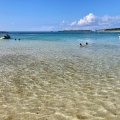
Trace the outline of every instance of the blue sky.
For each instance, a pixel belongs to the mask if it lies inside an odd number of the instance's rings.
[[[92,29],[90,30],[109,28],[120,27],[120,0],[0,0],[0,31],[4,30],[7,31],[54,31],[61,30],[80,29]]]

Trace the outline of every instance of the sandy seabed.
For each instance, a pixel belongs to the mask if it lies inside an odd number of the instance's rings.
[[[0,120],[120,120],[120,66],[118,56],[114,57],[107,52],[104,58],[97,52],[89,55],[84,55],[84,51],[80,51],[80,55],[75,53],[69,52],[66,53],[62,52],[58,55],[56,50],[56,53],[48,51],[42,54],[41,49],[37,51],[33,51],[33,49],[28,49],[11,48],[7,53],[0,52]],[[27,50],[31,51],[27,53]],[[106,55],[111,55],[107,57]]]
[[[119,73],[117,67],[115,73],[111,74],[110,68],[103,66],[98,66],[94,64],[94,68],[90,60],[84,63],[82,62],[87,58],[79,58],[74,56],[74,59],[68,58],[69,59],[60,58],[56,60],[44,58],[36,58],[24,55],[8,55],[1,57],[0,62],[1,67],[0,68],[0,120],[81,120],[85,119],[92,120],[120,120],[120,80],[118,79]],[[104,67],[104,69],[100,68]]]

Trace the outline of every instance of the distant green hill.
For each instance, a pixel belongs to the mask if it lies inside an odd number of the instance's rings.
[[[110,29],[106,29],[96,30],[99,31],[120,31],[120,28],[108,28]]]
[[[62,31],[57,31],[60,32],[93,32],[90,30],[64,30]]]
[[[112,28],[110,29],[104,29],[107,31],[120,31],[120,28]]]

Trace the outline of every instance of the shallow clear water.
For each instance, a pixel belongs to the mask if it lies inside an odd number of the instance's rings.
[[[10,119],[17,120],[70,120],[92,119],[95,120],[120,120],[120,44],[119,33],[55,33],[51,33],[22,33],[21,34],[15,33],[10,33],[12,39],[8,40],[0,40],[0,107],[0,120],[12,120]],[[83,47],[78,46],[82,42]],[[84,45],[87,41],[89,45]],[[19,41],[18,39],[22,39]]]

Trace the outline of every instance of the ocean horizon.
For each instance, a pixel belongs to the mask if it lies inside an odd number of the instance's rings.
[[[0,107],[0,120],[80,120],[84,119],[93,120],[120,120],[120,36],[120,32],[61,32],[55,31],[49,32],[17,31],[11,31],[7,33],[11,36],[11,39],[5,40],[0,40]],[[4,34],[0,33],[1,38]],[[79,46],[81,42],[82,46]]]

